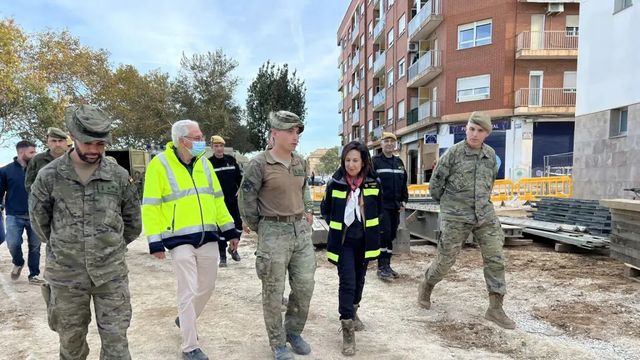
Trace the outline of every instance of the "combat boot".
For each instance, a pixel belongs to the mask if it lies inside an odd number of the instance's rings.
[[[433,288],[433,286],[429,284],[425,280],[420,283],[419,287],[418,302],[420,306],[426,309],[430,309],[431,303],[430,299]]]
[[[227,262],[226,258],[220,258],[219,262],[219,266],[220,268],[227,267]]]
[[[311,348],[309,344],[299,335],[287,334],[286,337],[286,341],[291,345],[293,352],[299,355],[307,355],[311,352]]]
[[[274,360],[295,360],[294,356],[291,352],[286,345],[281,345],[272,348],[273,356],[274,356]]]
[[[490,304],[485,314],[485,319],[493,322],[503,328],[508,329],[515,329],[516,325],[505,313],[503,309],[503,295],[495,293],[490,293],[489,296]]]
[[[342,354],[346,356],[351,356],[355,355],[356,351],[355,334],[354,324],[353,320],[349,319],[343,319],[341,321],[343,337],[343,343]]]
[[[389,263],[389,259],[384,258],[380,258],[379,260],[378,258],[378,267],[377,274],[378,278],[379,278],[384,281],[389,282],[393,281],[393,276],[389,270],[388,269],[387,264]]]
[[[365,329],[365,326],[358,316],[357,312],[359,308],[359,306],[358,304],[354,304],[354,317],[353,321],[354,325],[354,330],[357,331],[361,331]]]

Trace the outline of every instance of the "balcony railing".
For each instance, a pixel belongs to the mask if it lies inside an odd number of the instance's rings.
[[[525,31],[518,34],[517,39],[517,50],[578,50],[578,36],[572,33],[568,33],[565,31],[545,31],[539,32]]]
[[[576,101],[576,93],[573,89],[555,88],[521,88],[515,92],[515,107],[526,107],[530,108],[543,107],[575,107]]]
[[[376,54],[376,58],[374,62],[373,67],[374,75],[376,74],[385,67],[386,57],[384,52],[380,52]]]
[[[430,50],[425,53],[412,65],[408,68],[408,73],[409,85],[421,79],[420,84],[412,84],[420,86],[431,80],[437,75],[435,71],[440,69],[441,57],[441,50]]]
[[[358,97],[360,90],[360,84],[359,80],[355,80],[355,81],[352,86],[351,91],[351,97],[353,98]]]
[[[440,109],[440,105],[438,101],[428,101],[418,106],[418,120],[421,121],[427,120],[433,118],[439,117]]]
[[[358,66],[360,59],[360,51],[356,51],[352,59],[352,67],[355,68]]]
[[[377,108],[380,106],[385,104],[385,102],[386,92],[384,88],[374,95],[373,103],[373,107],[376,108]]]
[[[344,105],[344,99],[342,99],[339,101],[338,108],[338,113],[341,113],[343,109]]]
[[[348,112],[348,116],[347,116],[350,123],[351,123],[353,119],[353,115],[354,113],[350,111]]]
[[[338,129],[338,135],[342,135],[343,133],[343,124],[339,124]]]
[[[359,27],[359,23],[355,23],[354,25],[354,29],[352,31],[350,35],[350,38],[352,42],[358,39]]]
[[[429,0],[424,4],[420,10],[411,20],[408,25],[408,34],[410,40],[415,40],[417,34],[421,38],[426,37],[430,32],[434,30],[441,21],[441,0]]]
[[[375,43],[377,39],[378,39],[383,32],[385,25],[384,19],[379,19],[377,23],[374,28],[373,33],[373,37]]]

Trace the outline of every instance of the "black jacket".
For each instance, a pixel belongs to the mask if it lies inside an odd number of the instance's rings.
[[[350,189],[345,179],[345,175],[340,168],[327,183],[325,196],[321,204],[321,214],[329,226],[329,230],[327,248],[327,257],[330,262],[337,264],[340,256],[346,229],[344,222],[344,216],[347,199]],[[374,178],[372,173],[371,176],[367,176],[360,186],[360,193],[363,200],[362,223],[364,226],[365,259],[369,260],[377,258],[380,254],[380,217],[382,210],[382,200],[379,180]]]
[[[5,198],[6,215],[21,216],[28,216],[28,194],[25,187],[25,177],[26,167],[23,168],[21,164],[17,161],[17,157],[14,157],[14,161],[0,169],[0,199]]]
[[[388,158],[382,153],[373,157],[373,166],[381,182],[383,197],[383,205],[385,209],[392,209],[396,210],[400,208],[402,202],[407,202],[408,198],[407,179],[407,173],[403,162],[399,157],[395,156]]]
[[[237,228],[241,229],[242,228],[237,199],[238,191],[243,175],[241,170],[235,158],[232,156],[225,154],[220,159],[214,156],[210,157],[209,160],[213,166],[217,177],[221,185],[226,205],[229,212],[233,218]]]

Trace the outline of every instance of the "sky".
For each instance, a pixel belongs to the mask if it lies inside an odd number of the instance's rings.
[[[112,65],[131,64],[143,72],[158,68],[173,75],[177,72],[183,52],[188,56],[195,53],[203,53],[220,48],[240,64],[234,73],[241,81],[235,95],[237,102],[244,108],[247,88],[262,64],[268,60],[280,64],[287,63],[306,82],[307,123],[297,151],[307,155],[317,148],[339,145],[338,126],[341,120],[337,111],[340,98],[337,91],[339,48],[336,44],[336,33],[348,4],[346,0],[309,1],[305,0],[185,0],[178,1],[160,0],[0,0],[0,17],[11,17],[27,32],[67,29],[85,45],[109,50]],[[0,163],[8,163],[16,153],[12,143],[0,151]]]

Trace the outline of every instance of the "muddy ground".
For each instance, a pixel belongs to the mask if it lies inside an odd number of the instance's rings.
[[[529,246],[506,248],[508,292],[505,302],[506,311],[516,321],[518,328],[513,331],[503,330],[482,318],[488,302],[483,277],[479,249],[465,248],[451,273],[434,289],[432,310],[426,311],[416,306],[417,286],[436,251],[432,246],[413,246],[411,254],[394,256],[394,268],[403,275],[394,284],[387,284],[377,280],[373,263],[368,274],[360,313],[367,329],[357,334],[358,359],[640,359],[640,283],[623,277],[624,265],[603,255],[555,253],[551,247],[535,243]],[[260,290],[254,267],[255,238],[247,237],[240,246],[241,261],[219,271],[216,291],[198,324],[202,348],[213,359],[270,359],[270,352],[262,318]],[[180,359],[179,333],[173,322],[176,315],[174,278],[169,260],[160,261],[148,256],[146,242],[141,238],[129,247],[128,259],[133,307],[133,318],[129,333],[130,350],[134,359]],[[10,279],[10,259],[6,246],[2,244],[0,251],[0,359],[57,359],[58,335],[48,329],[40,288],[27,284],[26,268],[18,282]],[[340,359],[341,336],[337,311],[337,272],[325,259],[323,248],[317,254],[316,287],[304,336],[312,346],[312,354],[298,359]],[[91,349],[90,359],[98,359],[100,343],[94,321],[91,322],[88,339]]]

